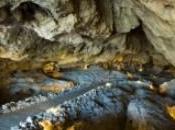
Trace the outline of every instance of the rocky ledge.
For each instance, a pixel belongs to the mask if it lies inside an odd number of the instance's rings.
[[[175,65],[174,60],[174,37],[175,29],[174,20],[175,2],[172,0],[115,0],[58,0],[47,0],[43,1],[39,0],[1,0],[0,5],[0,57],[10,59],[16,61],[28,61],[34,63],[34,62],[57,61],[59,64],[88,63],[88,64],[106,62],[110,61],[116,63],[117,60],[121,61],[120,54],[127,59],[128,55],[133,55],[129,59],[137,63],[144,64],[152,62],[157,65],[164,66],[168,64]]]
[[[167,93],[173,91],[174,85],[169,85],[160,87],[158,92],[155,91],[151,81],[147,81],[143,79],[128,80],[126,75],[113,71],[108,75],[113,78],[109,78],[107,81],[103,80],[100,84],[95,85],[92,89],[83,94],[72,99],[68,100],[57,106],[47,109],[46,112],[42,112],[34,116],[28,117],[25,122],[20,122],[19,126],[11,128],[15,130],[17,129],[21,130],[25,129],[32,130],[38,129],[51,130],[60,130],[64,129],[69,130],[69,129],[78,130],[88,130],[92,129],[113,130],[115,129],[120,130],[138,130],[143,129],[147,130],[151,129],[156,130],[165,130],[167,129],[171,130],[175,129],[175,121],[168,112],[167,108],[175,105],[174,97]],[[159,94],[164,87],[164,95],[166,92],[166,96],[164,97]],[[96,69],[96,74],[98,73],[105,74],[105,71],[102,70],[98,71]],[[94,86],[94,83],[90,85]],[[91,78],[91,74],[89,72]]]
[[[155,130],[174,130],[175,128],[174,105],[175,107],[174,94],[175,90],[173,77],[167,77],[162,79],[161,73],[155,75],[154,73],[145,75],[145,72],[129,73],[120,72],[112,70],[107,70],[97,67],[91,67],[86,70],[78,69],[65,71],[62,78],[76,83],[74,87],[68,90],[62,92],[44,101],[39,101],[16,110],[14,106],[18,106],[19,102],[12,103],[13,111],[1,113],[0,122],[2,124],[0,128],[6,130],[6,129],[17,130],[37,130],[41,129],[46,130],[60,130],[64,129],[69,130],[71,129],[78,130],[102,129],[107,130],[139,130],[143,129],[148,130],[152,129]],[[156,79],[161,81],[158,83],[154,82],[155,77]],[[148,80],[153,74],[154,76],[153,80]]]

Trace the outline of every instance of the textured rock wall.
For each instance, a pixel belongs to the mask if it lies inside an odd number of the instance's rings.
[[[174,43],[175,39],[174,34],[175,27],[174,22],[175,18],[174,11],[174,0],[80,0],[11,0],[1,0],[0,5],[0,58],[7,58],[16,61],[28,60],[37,61],[57,61],[61,64],[78,63],[89,63],[87,64],[111,61],[115,61],[116,57],[119,53],[123,53],[127,55],[134,55],[134,61],[140,61],[140,64],[145,64],[153,60],[153,63],[161,65],[167,65],[169,63],[175,65],[175,61],[172,59],[175,57],[174,50],[175,46]]]

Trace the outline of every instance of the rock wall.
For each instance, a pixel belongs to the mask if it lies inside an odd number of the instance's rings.
[[[53,61],[57,61],[61,64],[84,63],[88,64],[111,61],[115,61],[118,54],[134,55],[134,61],[142,62],[139,64],[145,64],[151,61],[156,64],[161,65],[166,65],[170,63],[175,66],[174,58],[175,54],[174,50],[175,46],[174,43],[175,39],[174,35],[175,31],[175,25],[174,23],[175,19],[174,10],[175,0],[80,0],[12,0],[0,0],[0,58],[10,59],[16,61],[28,60],[34,62]]]

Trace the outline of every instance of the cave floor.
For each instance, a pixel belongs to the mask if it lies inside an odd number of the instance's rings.
[[[127,130],[140,130],[140,125],[146,129],[144,130],[149,130],[155,127],[155,130],[175,129],[175,118],[174,114],[175,112],[174,108],[175,102],[173,93],[175,89],[165,85],[162,91],[162,84],[173,81],[174,76],[167,72],[163,71],[155,71],[151,70],[134,72],[127,70],[121,72],[114,70],[106,70],[96,66],[93,66],[85,70],[83,69],[76,69],[64,70],[59,78],[54,78],[46,75],[40,72],[33,71],[29,72],[17,72],[13,74],[8,89],[11,93],[11,97],[9,100],[16,98],[10,102],[4,103],[0,109],[0,130],[24,130],[22,129],[31,130],[36,130],[40,129],[49,130],[62,130],[57,128],[61,126],[67,130],[72,129],[78,130],[80,129],[87,130],[92,130],[96,128],[96,124],[101,125],[99,124],[107,122],[112,118],[111,127],[107,125],[102,128],[105,130],[115,129],[120,130],[126,129]],[[88,122],[88,123],[78,126],[81,128],[74,128],[76,123],[84,121]],[[50,121],[50,129],[46,129],[44,121]],[[89,122],[97,122],[89,128]],[[167,123],[159,128],[157,125],[163,123]],[[120,123],[122,124],[116,124],[116,122]],[[105,117],[111,117],[109,119]],[[68,121],[72,123],[67,123]]]

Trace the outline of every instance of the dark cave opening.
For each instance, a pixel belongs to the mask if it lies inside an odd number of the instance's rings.
[[[42,14],[43,15],[49,16],[47,15],[49,15],[48,11],[44,8],[39,6],[39,5],[32,2],[24,2],[20,4],[13,12],[15,17],[18,21],[23,23],[24,22],[30,22],[35,20],[36,18],[35,19],[35,14],[38,12]]]

